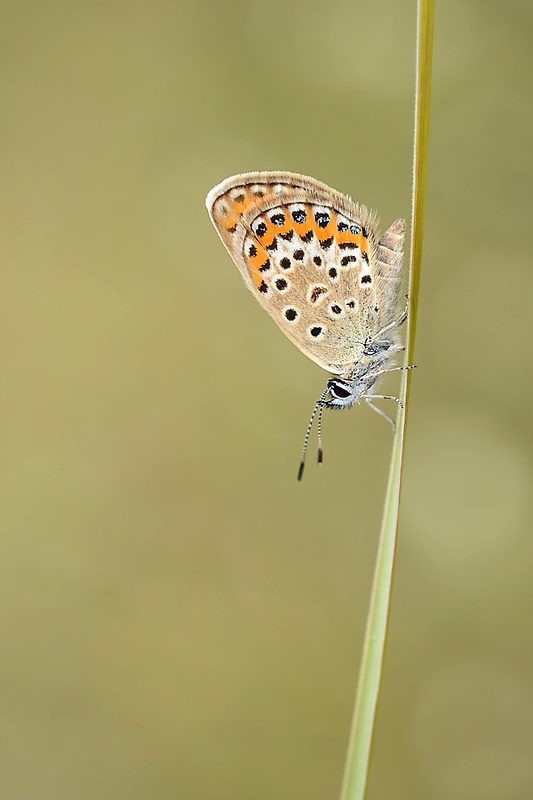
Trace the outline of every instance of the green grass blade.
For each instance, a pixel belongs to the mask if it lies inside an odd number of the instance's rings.
[[[411,372],[407,369],[403,374],[401,393],[404,409],[400,411],[394,440],[375,571],[354,712],[348,749],[341,800],[363,800],[366,788],[374,726],[379,695],[389,613],[396,544],[404,446]],[[410,311],[408,320],[406,346],[406,363],[412,363],[417,313],[425,205],[433,40],[434,0],[419,0],[418,4],[413,179],[409,276]]]

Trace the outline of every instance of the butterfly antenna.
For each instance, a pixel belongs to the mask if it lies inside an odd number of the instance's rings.
[[[298,473],[298,481],[301,481],[303,474],[308,443],[311,430],[317,411],[322,409],[322,405],[328,394],[328,388],[321,395],[315,404],[306,430],[302,451],[302,455]]]
[[[322,434],[322,424],[323,410],[324,406],[320,405],[317,422],[318,440],[317,465],[321,466],[323,462]]]

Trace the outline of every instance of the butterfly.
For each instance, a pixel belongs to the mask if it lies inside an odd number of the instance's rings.
[[[309,435],[318,410],[318,463],[322,462],[321,424],[323,408],[347,408],[362,399],[394,425],[394,420],[373,402],[377,399],[392,399],[401,406],[400,398],[375,393],[377,380],[386,372],[407,367],[392,367],[394,354],[403,348],[399,342],[398,329],[407,317],[407,307],[398,309],[405,228],[404,219],[397,219],[379,239],[377,214],[323,183],[296,173],[275,171],[239,174],[228,178],[213,188],[207,195],[206,206],[218,234],[252,293],[289,339],[307,356],[332,375],[315,405],[306,432],[298,476],[302,478]]]

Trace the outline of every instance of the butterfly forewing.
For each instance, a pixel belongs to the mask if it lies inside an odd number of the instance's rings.
[[[378,243],[376,239],[376,217],[372,212],[314,179],[291,173],[274,172],[237,175],[222,182],[209,193],[206,203],[212,220],[221,238],[252,292],[282,330],[307,356],[332,373],[342,374],[361,357],[365,342],[391,321],[399,288],[404,222],[399,219]]]

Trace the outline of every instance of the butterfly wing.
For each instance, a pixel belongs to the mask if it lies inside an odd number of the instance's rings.
[[[394,319],[401,274],[401,264],[404,224],[399,219],[378,243],[376,231],[377,221],[374,213],[318,181],[298,174],[281,172],[258,172],[232,176],[212,189],[205,201],[215,228],[250,289],[285,334],[310,358],[329,372],[341,375],[362,356],[365,338],[376,334]]]

